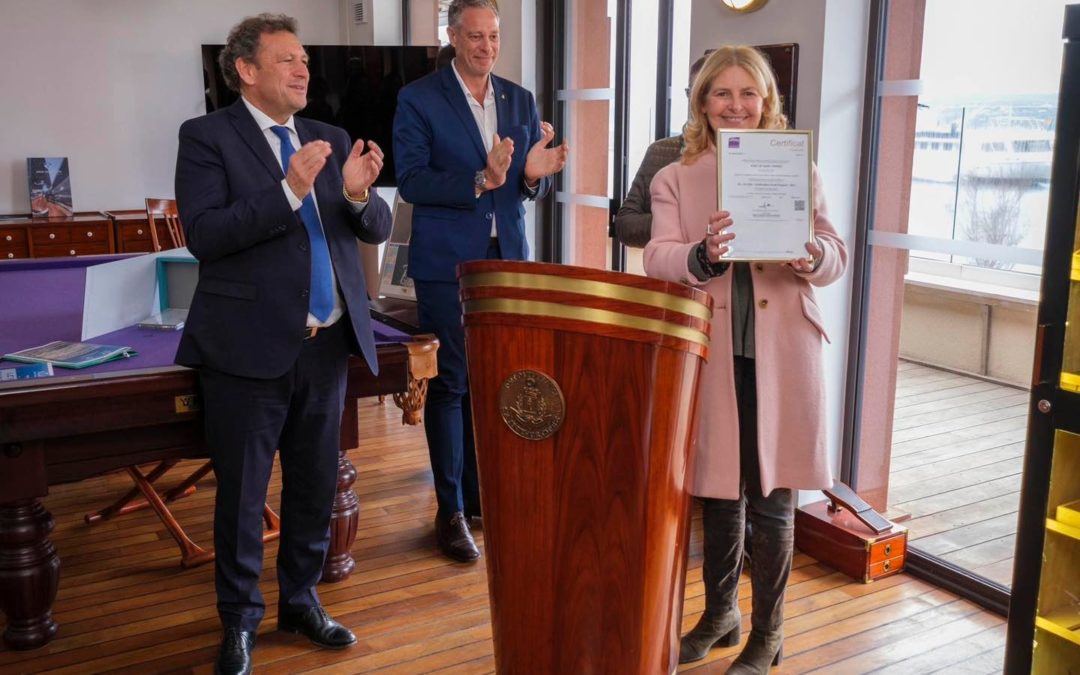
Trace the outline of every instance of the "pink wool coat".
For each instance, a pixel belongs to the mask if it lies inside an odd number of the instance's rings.
[[[816,238],[824,250],[818,269],[811,273],[798,273],[784,263],[751,263],[754,292],[755,347],[758,405],[758,446],[763,494],[768,495],[774,488],[821,489],[833,484],[825,437],[825,393],[822,366],[822,340],[828,340],[812,286],[824,286],[842,277],[846,266],[847,249],[828,218],[819,175],[814,171],[814,225]],[[731,297],[733,270],[702,283],[688,269],[689,252],[703,239],[708,219],[717,206],[717,168],[714,148],[689,165],[674,163],[658,172],[651,185],[652,207],[652,237],[644,251],[644,267],[648,276],[700,286],[712,296],[714,303],[709,361],[702,369],[698,395],[698,428],[692,441],[694,455],[690,492],[696,496],[727,499],[739,498],[740,471],[738,420],[733,375]],[[737,247],[739,222],[735,219],[733,247]]]

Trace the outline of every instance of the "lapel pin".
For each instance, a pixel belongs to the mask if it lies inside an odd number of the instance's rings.
[[[503,94],[500,94],[500,98],[503,100],[506,100],[506,96],[504,92]]]

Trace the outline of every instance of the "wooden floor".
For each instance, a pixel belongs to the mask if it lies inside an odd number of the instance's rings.
[[[350,456],[359,470],[357,489],[362,501],[360,532],[354,551],[359,566],[348,581],[319,588],[329,612],[357,632],[360,644],[341,652],[320,651],[302,639],[274,632],[276,596],[273,564],[266,565],[262,586],[268,608],[255,653],[256,673],[491,673],[494,669],[484,564],[456,565],[434,553],[432,524],[434,507],[425,441],[420,427],[402,427],[393,405],[361,401],[362,446]],[[119,475],[54,488],[46,504],[57,520],[54,540],[64,563],[55,615],[61,626],[59,637],[47,647],[27,653],[0,648],[0,673],[210,673],[220,633],[215,611],[211,566],[182,571],[174,547],[161,526],[145,512],[93,527],[83,524],[81,514],[102,506],[128,486]],[[776,673],[1000,673],[1006,629],[1002,618],[905,574],[867,585],[855,582],[797,553],[787,596],[785,660]],[[198,493],[177,505],[176,511],[198,541],[209,542],[213,487],[209,480]],[[700,526],[696,523],[686,593],[684,630],[690,627],[702,609]],[[715,650],[708,660],[682,669],[694,673],[723,673],[739,649]],[[749,584],[744,576],[739,595],[747,630],[749,622]],[[272,562],[277,546],[269,545],[266,558]]]
[[[1029,398],[1028,390],[1005,386],[901,360],[898,369],[889,496],[890,514],[906,513],[912,516],[905,524],[913,546],[1007,586],[1011,585]]]

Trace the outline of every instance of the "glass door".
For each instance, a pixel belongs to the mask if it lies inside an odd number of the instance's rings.
[[[869,190],[867,247],[864,268],[858,369],[855,381],[855,425],[847,475],[864,497],[909,528],[913,566],[927,562],[948,585],[968,590],[1002,611],[1011,581],[1047,211],[1061,53],[1060,26],[1065,0],[1018,4],[1007,0],[928,0],[924,3],[881,3],[879,71]]]

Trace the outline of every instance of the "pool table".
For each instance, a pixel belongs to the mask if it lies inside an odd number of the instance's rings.
[[[59,629],[51,614],[59,580],[60,560],[49,537],[54,520],[41,501],[51,485],[77,481],[136,464],[207,456],[200,415],[196,372],[172,363],[180,332],[129,327],[88,340],[95,343],[131,346],[139,355],[80,370],[57,369],[53,377],[0,383],[0,606],[8,620],[3,640],[12,648],[25,649],[45,645]],[[350,358],[346,406],[342,426],[338,489],[331,528],[332,539],[322,581],[337,581],[347,578],[355,565],[349,551],[355,538],[358,519],[358,499],[352,488],[356,473],[344,452],[360,444],[356,400],[362,397],[391,394],[402,409],[405,422],[418,423],[428,379],[434,375],[437,343],[433,336],[413,335],[406,324],[374,312],[380,374],[375,377],[361,358]],[[86,267],[114,260],[119,256],[88,256],[79,258],[0,261],[0,355],[54,340],[79,341]]]

